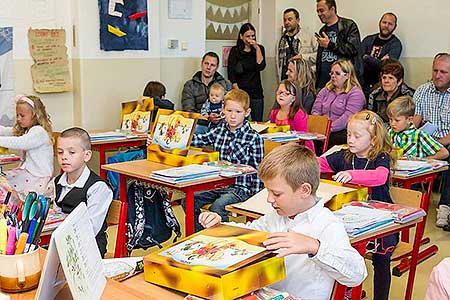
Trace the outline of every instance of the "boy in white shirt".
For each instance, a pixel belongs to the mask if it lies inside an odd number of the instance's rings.
[[[286,279],[273,285],[276,289],[288,292],[303,299],[320,300],[330,299],[335,280],[348,287],[358,286],[367,277],[367,272],[363,257],[351,246],[343,225],[332,213],[329,209],[323,207],[324,201],[316,197],[316,192],[320,179],[320,167],[317,159],[311,151],[303,146],[293,143],[277,147],[264,158],[259,167],[258,175],[264,183],[269,195],[267,200],[273,207],[274,211],[244,226],[248,228],[270,232],[267,239],[264,243],[267,249],[278,251],[278,257],[285,257],[286,273]],[[217,214],[212,212],[205,212],[199,215],[199,223],[207,228],[218,224],[222,218]]]
[[[57,155],[59,164],[63,173],[54,178],[55,204],[65,213],[70,213],[76,206],[82,202],[86,203],[90,218],[96,238],[97,244],[101,255],[103,258],[106,252],[107,241],[106,228],[107,230],[106,219],[107,213],[112,200],[113,194],[109,184],[87,167],[86,163],[91,159],[92,155],[90,139],[89,135],[84,129],[73,127],[62,132],[57,141]]]

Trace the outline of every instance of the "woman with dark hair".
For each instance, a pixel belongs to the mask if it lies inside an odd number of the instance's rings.
[[[264,47],[256,42],[256,31],[253,25],[249,23],[244,23],[240,29],[236,45],[231,48],[228,60],[228,78],[236,89],[241,89],[245,91],[249,94],[251,100],[250,104],[252,121],[263,121],[264,99],[260,73],[266,67],[265,56],[265,52]]]
[[[370,94],[368,100],[368,109],[378,114],[386,124],[390,121],[386,113],[386,109],[389,103],[401,96],[408,96],[412,97],[414,93],[414,89],[413,89],[404,83],[404,69],[400,62],[393,59],[388,59],[383,64],[381,68],[379,87],[373,90]]]

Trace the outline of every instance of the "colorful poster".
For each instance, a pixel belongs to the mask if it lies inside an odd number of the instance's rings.
[[[189,144],[195,123],[193,119],[186,118],[179,114],[174,114],[170,115],[160,115],[156,122],[157,122],[153,133],[152,144],[157,144],[164,148],[169,150],[178,149],[186,149]]]
[[[34,62],[31,68],[34,90],[39,93],[55,93],[69,91],[71,90],[71,82],[66,43],[66,33],[64,29],[29,29],[28,34],[29,50]]]
[[[14,89],[13,56],[13,27],[0,27],[0,125],[7,126],[12,126],[15,119]]]
[[[100,23],[100,49],[107,51],[140,50],[148,50],[148,27],[147,4],[147,0],[98,0]]]

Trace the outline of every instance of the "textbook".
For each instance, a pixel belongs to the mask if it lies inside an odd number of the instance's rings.
[[[196,164],[192,164],[185,166],[172,168],[163,170],[153,171],[150,176],[151,178],[171,183],[181,183],[193,181],[203,179],[215,177],[219,176],[220,172],[220,167]]]
[[[16,155],[17,154],[1,154],[0,157],[0,164],[3,163],[7,163],[12,162],[21,161],[21,157]]]
[[[379,201],[374,200],[370,200],[366,202],[353,201],[343,205],[345,206],[350,205],[355,206],[368,207],[381,210],[387,211],[391,213],[394,218],[394,222],[402,224],[407,223],[413,220],[426,216],[426,212],[422,208],[416,207],[410,207],[397,204],[390,203]]]
[[[289,131],[285,132],[281,132],[269,133],[261,134],[261,138],[275,142],[286,142],[290,141],[307,140],[322,140],[326,138],[325,135],[321,134],[307,132],[293,131]]]
[[[120,282],[125,280],[133,276],[143,272],[144,268],[143,261],[143,257],[126,257],[122,258],[103,259],[103,264],[105,275],[108,278],[113,279]]]
[[[396,165],[394,168],[394,175],[407,176],[412,176],[417,175],[428,172],[433,170],[433,164],[425,160],[411,160],[405,159],[407,160],[398,160]]]
[[[253,167],[249,165],[237,164],[222,160],[218,161],[214,161],[208,162],[203,163],[203,165],[218,167],[220,168],[220,176],[227,177],[236,177],[236,176],[252,174],[257,173],[257,170]]]
[[[357,237],[362,235],[385,227],[394,223],[394,217],[390,211],[383,210],[365,206],[361,206],[347,205],[338,210],[334,212],[335,216],[339,218],[343,222],[345,229],[347,233],[350,237]]]

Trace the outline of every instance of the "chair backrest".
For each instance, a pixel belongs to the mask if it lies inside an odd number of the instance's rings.
[[[396,204],[412,207],[421,207],[422,193],[419,191],[396,187],[391,186],[390,189],[390,194],[393,201]]]
[[[121,206],[121,202],[118,200],[112,200],[112,203],[111,203],[108,211],[106,220],[108,225],[117,225],[119,222],[120,210]]]
[[[326,116],[312,115],[308,115],[308,132],[317,133],[322,134],[326,136],[326,138],[323,142],[323,153],[327,150],[328,146],[328,141],[330,136],[331,130],[331,120]]]

